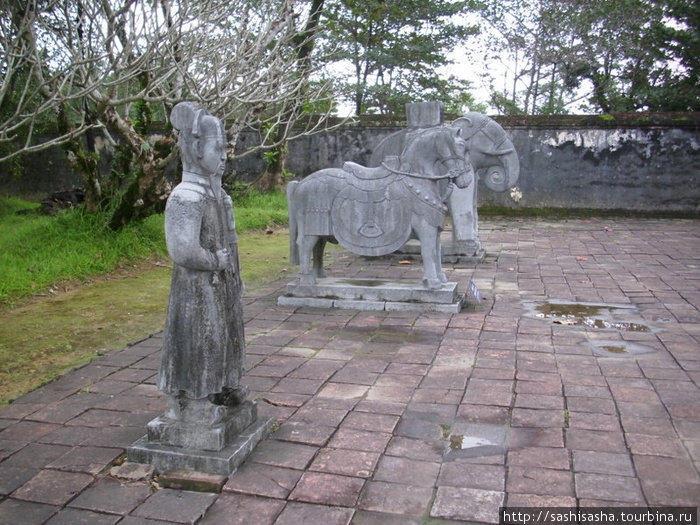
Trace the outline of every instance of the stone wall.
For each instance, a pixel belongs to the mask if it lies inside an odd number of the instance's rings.
[[[700,113],[687,114],[635,114],[606,116],[494,117],[506,130],[519,153],[521,172],[516,188],[504,193],[496,193],[479,185],[479,205],[512,208],[554,208],[696,213],[700,204]],[[366,165],[375,146],[386,136],[405,127],[405,121],[374,121],[346,125],[334,131],[293,141],[289,147],[287,169],[300,178],[325,167],[339,167],[348,159]],[[13,177],[5,166],[0,163],[0,194],[35,196],[68,187],[78,182],[66,166],[61,148],[26,159],[22,178]],[[234,163],[237,180],[252,181],[264,167],[261,155],[250,155]],[[240,139],[239,148],[246,148],[257,140],[255,133],[248,133]]]

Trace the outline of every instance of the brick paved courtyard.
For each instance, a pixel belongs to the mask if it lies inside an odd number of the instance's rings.
[[[263,441],[218,494],[160,488],[146,479],[127,481],[110,475],[111,466],[120,462],[125,448],[145,433],[144,425],[164,408],[164,398],[153,385],[159,362],[160,334],[97,359],[0,409],[0,524],[92,524],[153,525],[165,523],[243,524],[340,524],[498,522],[498,506],[698,506],[700,494],[700,222],[688,220],[599,219],[558,221],[523,219],[481,221],[481,239],[487,254],[482,264],[448,266],[447,275],[464,289],[472,279],[483,293],[482,304],[455,315],[278,307],[275,302],[288,281],[278,281],[245,297],[248,372],[246,378],[262,414],[276,418],[276,431]],[[395,259],[372,260],[341,253],[329,269],[331,276],[419,278],[421,264],[401,264]]]

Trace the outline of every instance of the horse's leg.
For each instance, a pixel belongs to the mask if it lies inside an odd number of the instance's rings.
[[[313,249],[313,267],[314,275],[319,278],[322,278],[326,276],[323,266],[323,255],[326,243],[326,239],[321,236]]]
[[[311,256],[314,249],[318,242],[319,238],[318,236],[310,235],[300,235],[297,242],[299,247],[300,283],[303,284],[314,284],[316,280],[311,264]]]
[[[436,237],[435,253],[436,267],[436,273],[438,278],[441,283],[447,283],[447,278],[446,274],[442,271],[441,260],[442,257],[441,252],[441,230],[437,228]]]
[[[438,229],[430,225],[421,217],[414,215],[413,228],[419,238],[424,271],[423,276],[423,284],[425,288],[434,289],[440,288],[442,284],[438,274],[439,264],[439,253],[436,253],[436,247],[439,242]]]

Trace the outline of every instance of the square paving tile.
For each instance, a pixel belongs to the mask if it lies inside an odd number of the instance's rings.
[[[633,477],[605,474],[583,473],[576,473],[575,478],[576,497],[580,499],[590,499],[605,500],[622,503],[643,504],[645,500],[638,480]]]
[[[131,513],[135,516],[150,519],[172,521],[177,523],[192,524],[197,523],[205,514],[207,510],[216,500],[219,495],[168,489],[161,489],[153,494]]]
[[[432,487],[435,485],[440,469],[440,464],[436,462],[429,462],[405,458],[390,456],[383,456],[373,477],[374,481],[383,481],[397,483],[404,483],[417,486]]]
[[[118,522],[121,518],[121,516],[99,513],[93,511],[73,508],[64,508],[47,521],[45,525],[112,525]]]
[[[318,450],[317,447],[294,443],[290,443],[271,439],[260,442],[249,457],[248,461],[266,464],[274,466],[292,468],[302,470],[308,466]]]
[[[576,472],[583,472],[603,474],[612,474],[622,476],[634,476],[631,458],[627,453],[612,453],[589,451],[574,450],[572,454],[573,456],[573,470]]]
[[[371,477],[377,464],[380,454],[375,452],[370,452],[342,449],[325,448],[320,450],[309,469],[315,471],[365,478]]]
[[[499,507],[503,506],[504,492],[460,487],[438,487],[436,498],[430,512],[430,517],[471,522],[499,523]]]
[[[139,483],[124,484],[109,478],[104,478],[99,480],[93,485],[84,490],[77,498],[70,502],[68,506],[78,508],[124,515],[127,514],[151,495],[151,490],[147,482]]]
[[[360,478],[317,472],[305,472],[290,495],[288,499],[299,501],[334,506],[353,507],[356,503],[366,480]]]
[[[52,462],[48,467],[66,471],[79,472],[83,472],[91,474],[98,474],[113,463],[113,461],[124,453],[123,449],[119,448],[107,448],[87,446],[79,446],[72,449]]]
[[[656,456],[634,456],[633,461],[647,501],[651,505],[671,505],[682,506],[687,505],[696,506],[700,505],[700,480],[691,463],[686,460]]]
[[[566,470],[570,469],[569,453],[568,449],[561,447],[524,447],[516,449],[512,448],[508,453],[508,457],[507,462],[509,466],[530,466],[548,468],[553,469]]]
[[[377,481],[369,481],[359,501],[359,509],[388,513],[415,516],[422,516],[427,510],[433,495],[433,489],[426,487],[418,487],[405,484],[390,483]]]
[[[296,525],[300,524],[315,525],[348,525],[353,516],[354,512],[352,509],[309,504],[297,502],[290,502],[284,509],[275,523],[275,525]]]
[[[574,496],[573,476],[570,472],[558,470],[533,467],[517,467],[513,466],[508,468],[506,488],[507,492],[542,495],[565,496]]]
[[[302,471],[288,468],[277,467],[250,462],[246,462],[235,472],[231,476],[224,486],[224,491],[228,491],[258,496],[282,499],[287,497],[302,475]]]
[[[30,443],[7,459],[3,461],[1,466],[4,468],[9,467],[33,467],[40,469],[71,450],[71,447],[67,446],[50,444]]]
[[[60,510],[59,506],[28,502],[11,499],[6,499],[0,502],[0,523],[30,525],[40,525],[45,523],[49,518]]]
[[[348,428],[389,433],[393,432],[399,420],[398,416],[359,411],[352,411],[347,416],[343,422],[343,427]]]
[[[391,434],[383,432],[375,432],[341,427],[334,435],[328,444],[329,447],[380,453],[384,451],[391,438]]]
[[[303,422],[292,421],[288,420],[282,424],[278,430],[273,434],[273,438],[279,440],[318,446],[322,446],[326,444],[330,438],[336,431],[336,427],[323,425],[315,425]]]
[[[447,445],[445,441],[436,442],[402,437],[393,437],[387,446],[385,454],[389,456],[394,456],[431,462],[438,462],[442,460]]]
[[[626,448],[624,440],[621,432],[610,432],[572,428],[566,429],[566,436],[567,448],[575,450],[587,450],[603,452],[625,452]]]
[[[278,500],[230,493],[219,496],[213,505],[208,509],[204,518],[197,523],[204,525],[251,525],[251,517],[255,516],[255,525],[272,525],[284,507],[286,502]],[[145,523],[142,525],[150,525]]]
[[[505,468],[500,465],[476,464],[469,461],[458,460],[443,463],[440,469],[440,473],[437,483],[440,486],[463,487],[486,490],[503,491],[505,483]]]
[[[12,493],[12,497],[24,500],[61,506],[65,504],[93,482],[93,476],[82,473],[64,472],[52,470],[42,470],[35,476],[21,487]]]

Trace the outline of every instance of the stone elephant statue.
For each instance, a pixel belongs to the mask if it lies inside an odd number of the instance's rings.
[[[462,136],[467,144],[468,155],[477,177],[483,179],[486,187],[494,191],[503,192],[515,186],[519,176],[519,159],[513,144],[503,128],[491,118],[480,113],[471,112],[453,121],[452,126],[460,127]],[[476,182],[465,188],[455,188],[447,201],[453,226],[452,246],[443,246],[442,253],[447,256],[456,255],[474,256],[481,249],[478,236],[477,186]],[[369,166],[378,166],[387,155],[399,155],[405,146],[405,138],[410,130],[401,130],[383,139],[373,152]]]

